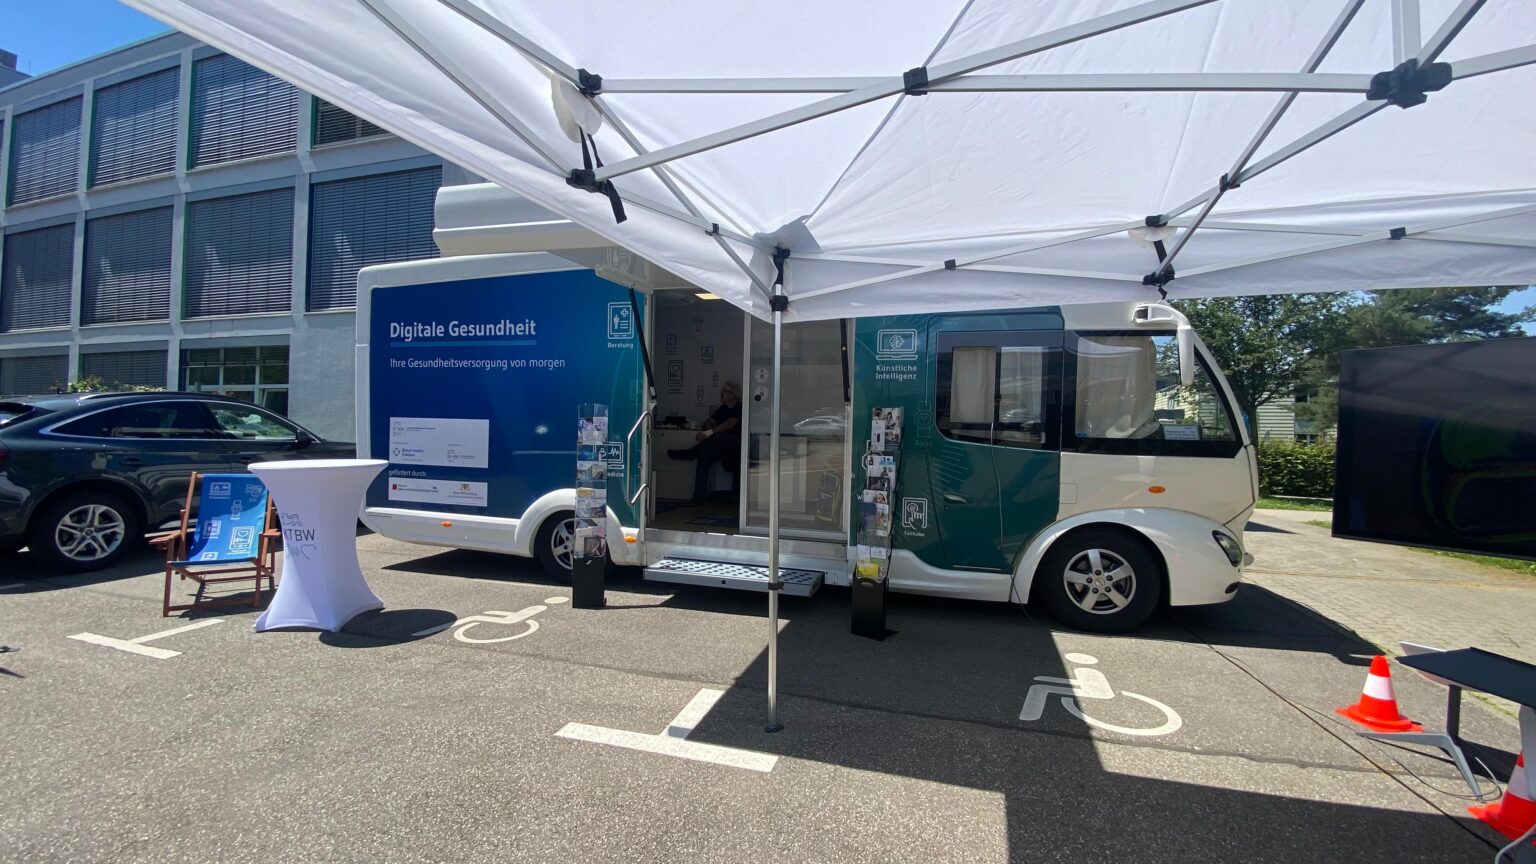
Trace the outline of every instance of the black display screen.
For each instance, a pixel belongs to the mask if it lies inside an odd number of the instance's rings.
[[[1490,555],[1536,560],[1536,338],[1514,338],[1352,351],[1341,353],[1337,471],[1333,529],[1337,536]]]

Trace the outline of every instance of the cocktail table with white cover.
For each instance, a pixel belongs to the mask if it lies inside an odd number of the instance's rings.
[[[251,464],[249,469],[269,487],[280,519],[284,543],[281,580],[269,607],[254,623],[257,631],[291,627],[311,627],[336,632],[359,613],[382,608],[384,604],[370,589],[361,572],[356,553],[356,524],[365,490],[376,475],[388,464],[385,460],[335,459],[261,462]]]

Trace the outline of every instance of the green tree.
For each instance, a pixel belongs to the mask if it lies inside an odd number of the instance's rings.
[[[1346,308],[1340,327],[1334,330],[1326,343],[1320,343],[1301,385],[1315,393],[1308,402],[1296,405],[1296,415],[1327,429],[1337,424],[1337,384],[1339,354],[1341,350],[1495,338],[1523,335],[1522,324],[1536,319],[1536,306],[1517,313],[1503,313],[1494,308],[1524,286],[1496,286],[1479,288],[1446,288],[1404,289],[1368,292]]]
[[[1319,352],[1337,344],[1351,301],[1350,294],[1318,294],[1268,295],[1181,301],[1176,305],[1188,318],[1225,373],[1252,438],[1257,440],[1257,416],[1259,407],[1294,396],[1297,389],[1315,378]]]

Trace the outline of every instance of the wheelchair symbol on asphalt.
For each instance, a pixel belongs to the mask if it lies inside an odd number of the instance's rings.
[[[540,623],[532,618],[539,613],[547,610],[549,606],[569,602],[563,597],[552,597],[545,600],[543,605],[534,605],[515,612],[489,611],[483,614],[464,617],[451,623],[430,628],[411,634],[415,636],[427,636],[455,628],[454,637],[460,641],[472,644],[487,644],[511,641],[529,636],[538,631]],[[478,638],[467,635],[469,630],[479,624],[495,624],[509,626],[521,624],[526,626],[523,630],[509,636],[490,638]]]
[[[1068,653],[1062,658],[1081,667],[1074,670],[1071,678],[1036,676],[1034,685],[1029,688],[1019,719],[1026,722],[1039,721],[1051,696],[1060,694],[1062,707],[1068,712],[1089,725],[1105,730],[1133,736],[1159,736],[1171,734],[1182,728],[1182,717],[1170,707],[1152,698],[1128,691],[1120,691],[1120,695],[1141,701],[1161,711],[1166,716],[1163,725],[1148,729],[1124,727],[1102,721],[1085,715],[1077,703],[1078,699],[1111,700],[1117,695],[1102,672],[1088,667],[1098,663],[1097,658],[1082,653]]]

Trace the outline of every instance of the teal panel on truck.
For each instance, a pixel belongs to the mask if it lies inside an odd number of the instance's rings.
[[[643,377],[638,321],[634,320],[627,291],[585,269],[374,288],[371,300],[369,367],[370,450],[392,463],[368,491],[367,506],[415,509],[517,519],[539,496],[575,485],[578,404],[592,402],[609,404],[609,442],[605,449],[610,508],[624,525],[638,524],[627,493],[638,452],[625,453],[624,436],[643,411]]]
[[[870,414],[874,407],[902,407],[906,416],[892,547],[911,551],[922,562],[937,568],[1010,571],[1026,542],[1057,517],[1059,492],[1060,356],[1062,319],[1055,309],[996,313],[899,316],[859,319],[855,332],[855,379],[853,408],[854,462],[851,489],[863,488],[862,454],[870,433]],[[957,345],[997,348],[996,354],[1026,350],[1040,357],[1030,368],[1043,410],[1028,434],[1002,431],[1022,428],[1002,399],[991,399],[990,414],[1001,422],[976,424],[969,430],[940,430],[938,398],[940,367],[949,375],[949,362],[940,355]],[[1012,381],[1002,360],[996,373]],[[1037,444],[1019,445],[1035,435],[1043,439]],[[855,505],[850,529],[857,531],[857,509]]]

